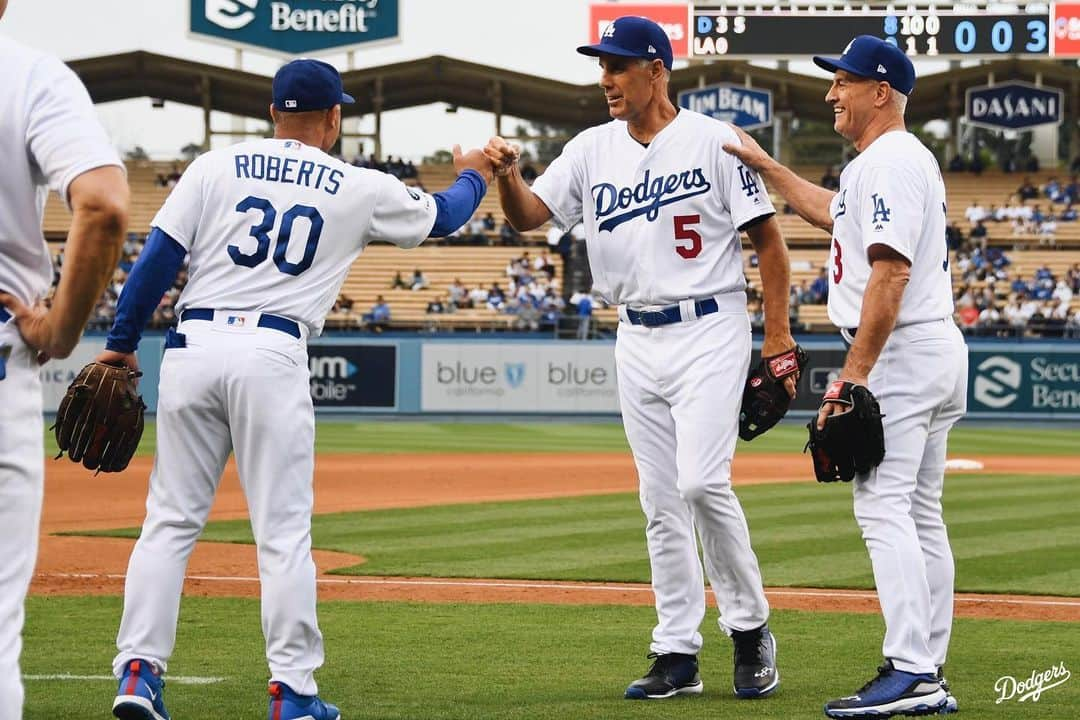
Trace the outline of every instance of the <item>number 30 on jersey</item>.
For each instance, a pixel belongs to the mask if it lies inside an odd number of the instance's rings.
[[[228,253],[235,264],[251,268],[258,266],[268,258],[270,245],[274,244],[273,261],[280,272],[296,276],[308,269],[313,262],[323,227],[323,218],[316,208],[300,204],[294,205],[283,214],[275,243],[269,235],[276,223],[277,211],[269,200],[249,195],[236,205],[235,211],[245,214],[253,210],[261,211],[263,218],[249,229],[249,235],[257,240],[257,246],[253,252],[245,253],[235,243],[228,246]],[[297,263],[288,262],[286,256],[294,222],[297,217],[306,217],[310,224],[303,258]]]

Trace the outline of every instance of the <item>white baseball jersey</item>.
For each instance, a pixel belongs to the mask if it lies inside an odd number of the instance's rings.
[[[121,163],[99,122],[87,92],[77,77],[59,60],[0,36],[0,67],[3,71],[4,95],[0,110],[0,287],[30,305],[48,293],[53,273],[51,260],[42,233],[43,210],[50,186],[66,200],[70,183],[81,174],[98,167]],[[35,351],[23,342],[16,323],[5,315],[6,322],[0,322],[0,405],[4,412],[0,444],[0,528],[0,552],[5,564],[0,586],[0,720],[20,720],[24,696],[19,665],[24,599],[31,580],[36,559],[44,480],[40,368]]]
[[[0,288],[13,294],[25,303],[32,303],[47,294],[53,276],[52,263],[42,232],[42,219],[49,188],[53,189],[67,202],[69,184],[82,173],[107,165],[123,166],[117,153],[100,124],[87,91],[74,73],[56,58],[0,37],[0,64],[5,76],[5,95],[0,110],[0,182],[4,190],[0,193]]]
[[[834,223],[829,268],[828,316],[840,328],[855,328],[859,325],[863,297],[871,271],[866,249],[875,244],[884,244],[897,251],[911,263],[910,280],[903,296],[897,320],[899,326],[951,317],[953,310],[952,288],[945,237],[946,215],[945,187],[937,160],[914,135],[900,130],[883,134],[845,168],[840,177],[840,189],[832,201],[830,210]]]
[[[353,261],[370,241],[383,240],[407,249],[419,245],[434,226],[437,207],[431,195],[407,186],[391,175],[350,165],[295,140],[261,139],[206,153],[190,165],[152,222],[189,251],[189,279],[177,303],[179,309],[202,308],[256,311],[285,316],[308,326],[313,334],[319,333]]]
[[[561,154],[534,183],[531,190],[548,206],[556,223],[566,229],[584,219],[589,259],[596,291],[610,302],[638,306],[671,304],[687,298],[701,298],[745,289],[738,228],[757,218],[775,212],[760,177],[722,149],[722,144],[740,142],[734,132],[725,124],[684,108],[646,147],[631,137],[626,122],[617,120],[584,131],[568,143]]]

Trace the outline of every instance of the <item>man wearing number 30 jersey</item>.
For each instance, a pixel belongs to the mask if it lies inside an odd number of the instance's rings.
[[[391,175],[349,166],[325,153],[339,138],[342,102],[351,102],[334,67],[316,60],[297,60],[283,66],[274,77],[271,112],[276,136],[210,152],[193,161],[153,221],[152,231],[119,300],[117,317],[100,360],[137,366],[135,352],[142,329],[188,255],[190,277],[177,302],[179,325],[167,335],[157,406],[157,455],[150,479],[147,515],[128,567],[124,606],[113,669],[120,681],[112,712],[122,719],[167,720],[161,679],[173,650],[180,597],[188,558],[204,525],[227,457],[234,452],[258,551],[265,649],[270,671],[270,718],[338,720],[338,709],[318,698],[314,672],[323,662],[323,642],[316,618],[315,568],[310,551],[314,430],[306,340],[319,332],[352,263],[370,241],[380,240],[411,249],[428,237],[445,235],[464,224],[477,208],[491,177],[491,165],[480,150],[453,154],[458,178],[448,190],[432,195],[407,187]]]
[[[517,153],[500,138],[491,138],[485,151],[496,166],[503,211],[519,230],[533,228],[550,219],[565,229],[583,221],[595,291],[620,308],[615,352],[622,419],[637,468],[658,621],[651,635],[652,669],[626,689],[626,699],[653,699],[703,692],[696,657],[704,642],[699,629],[706,609],[702,564],[696,548],[700,537],[706,574],[720,608],[720,628],[734,640],[734,693],[743,699],[769,696],[779,684],[774,639],[767,626],[769,609],[743,511],[731,487],[731,470],[742,392],[749,367],[751,344],[740,237],[746,231],[759,255],[765,302],[764,355],[778,355],[795,347],[789,331],[787,297],[789,271],[787,253],[767,192],[758,174],[721,150],[724,143],[738,141],[729,126],[672,104],[667,91],[673,52],[664,30],[650,20],[626,15],[607,26],[599,44],[578,48],[579,53],[599,58],[600,80],[613,121],[579,133],[530,188],[513,165]]]

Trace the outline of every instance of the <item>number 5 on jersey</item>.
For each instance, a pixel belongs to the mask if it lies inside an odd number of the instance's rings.
[[[296,276],[308,269],[313,261],[323,226],[323,218],[315,207],[297,204],[288,209],[283,215],[276,242],[274,244],[273,260],[280,272]],[[245,214],[252,210],[262,211],[262,219],[249,229],[249,235],[257,240],[257,246],[253,252],[245,253],[235,244],[228,245],[228,253],[235,264],[251,268],[258,266],[268,258],[272,240],[269,234],[274,228],[277,216],[277,211],[268,199],[248,196],[236,205],[235,211]],[[297,217],[306,217],[309,222],[308,236],[303,257],[298,263],[289,262],[286,257],[294,222]]]
[[[674,216],[674,235],[676,240],[690,240],[690,245],[676,245],[674,250],[683,258],[688,260],[696,257],[702,252],[702,238],[699,232],[691,226],[700,223],[700,215]]]

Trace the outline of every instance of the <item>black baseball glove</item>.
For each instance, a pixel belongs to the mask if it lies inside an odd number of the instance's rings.
[[[839,380],[832,383],[824,396],[823,403],[836,403],[847,407],[845,411],[827,417],[823,431],[817,430],[815,416],[808,425],[809,439],[805,450],[811,451],[816,477],[819,482],[851,481],[856,473],[866,473],[881,463],[885,453],[882,415],[878,401],[867,387]]]
[[[88,469],[103,472],[117,472],[126,468],[137,447],[143,431],[145,404],[137,391],[136,380],[141,374],[128,368],[93,361],[84,367],[69,387],[59,406],[54,427],[56,440],[60,450],[57,459],[66,452],[72,461],[81,462]]]
[[[762,358],[760,362],[751,370],[745,383],[739,418],[739,436],[744,440],[749,441],[769,430],[779,422],[788,411],[791,399],[786,390],[783,382],[786,377],[800,373],[808,362],[807,353],[797,344],[795,347],[781,354]]]

